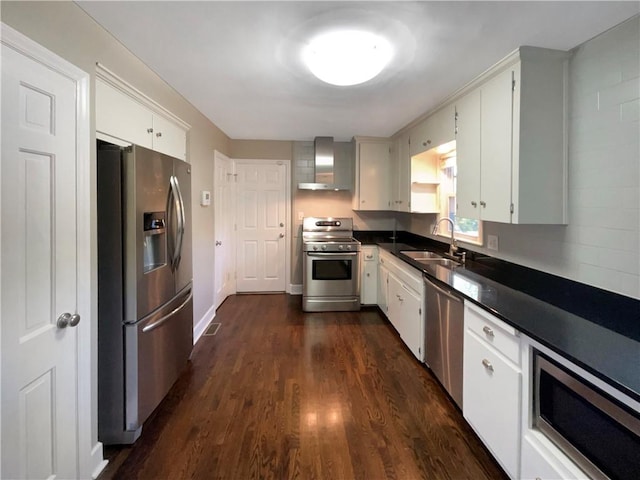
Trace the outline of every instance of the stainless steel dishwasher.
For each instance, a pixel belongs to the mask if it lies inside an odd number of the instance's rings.
[[[426,326],[425,341],[426,363],[459,407],[462,408],[463,355],[464,313],[463,300],[450,289],[436,284],[424,275],[425,297]]]

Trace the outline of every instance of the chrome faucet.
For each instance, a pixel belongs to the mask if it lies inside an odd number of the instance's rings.
[[[456,241],[454,237],[454,227],[455,229],[454,222],[448,217],[444,217],[437,221],[437,222],[434,226],[432,233],[437,235],[438,231],[439,225],[442,221],[449,221],[451,228],[451,235],[450,244],[449,255],[454,256],[457,254],[458,249]]]

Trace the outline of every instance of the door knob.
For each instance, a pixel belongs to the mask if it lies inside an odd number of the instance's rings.
[[[66,328],[68,326],[74,327],[78,325],[81,319],[79,314],[72,314],[65,312],[58,317],[56,324],[57,328],[62,329]]]
[[[65,328],[69,325],[71,317],[71,313],[62,313],[58,318],[56,322],[56,324],[57,328],[61,329]]]
[[[285,236],[285,234],[284,233],[280,233],[279,236],[280,238],[284,238]]]
[[[222,242],[220,241],[215,241],[215,246],[221,246],[222,244]]]
[[[284,227],[284,223],[281,222],[279,225],[281,226],[279,227]]]

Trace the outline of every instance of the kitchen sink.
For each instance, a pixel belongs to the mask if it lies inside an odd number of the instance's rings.
[[[434,252],[428,251],[400,251],[400,253],[408,257],[418,261],[425,260],[447,260],[440,255]]]
[[[434,252],[428,251],[400,251],[400,253],[416,261],[425,265],[441,265],[447,267],[452,267],[459,266],[460,263],[450,259],[444,257]]]
[[[441,258],[427,258],[425,259],[415,259],[420,263],[427,265],[441,265],[447,267],[453,267],[458,266],[461,264],[451,259]]]

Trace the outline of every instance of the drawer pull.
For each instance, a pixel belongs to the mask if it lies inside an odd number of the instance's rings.
[[[483,327],[483,331],[487,336],[492,337],[494,337],[494,333],[492,329],[490,327],[486,326]]]
[[[488,371],[493,372],[494,370],[493,366],[492,366],[491,362],[486,359],[482,359],[482,364]]]
[[[368,259],[372,259],[373,257],[373,255],[366,255],[367,260]]]

